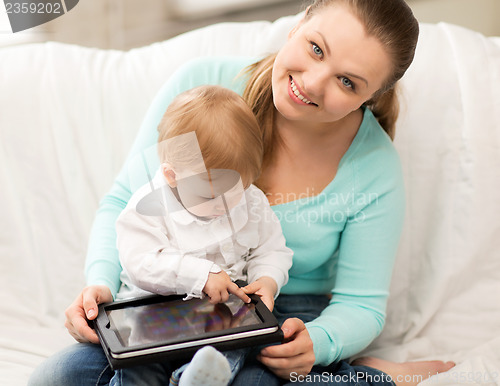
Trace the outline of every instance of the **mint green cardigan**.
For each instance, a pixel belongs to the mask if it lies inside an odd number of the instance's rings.
[[[330,303],[318,318],[306,325],[314,345],[316,363],[325,365],[349,357],[365,348],[382,330],[385,319],[385,310],[393,266],[404,216],[404,188],[399,158],[389,138],[380,126],[369,109],[364,109],[364,118],[356,136],[340,163],[336,176],[322,192],[311,198],[306,197],[272,207],[281,222],[287,245],[294,252],[293,265],[289,273],[289,282],[281,290],[281,294],[333,294]],[[236,57],[199,58],[185,65],[174,74],[159,91],[148,111],[130,152],[127,162],[142,150],[154,145],[157,141],[157,126],[171,100],[182,91],[204,84],[218,84],[232,89],[241,94],[244,86],[244,77],[238,76],[243,68],[256,59]],[[87,284],[105,284],[115,296],[120,286],[120,267],[116,245],[115,221],[132,195],[126,163],[110,191],[101,201],[91,233],[86,264]]]

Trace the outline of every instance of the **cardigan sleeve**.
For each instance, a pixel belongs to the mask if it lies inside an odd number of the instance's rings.
[[[366,159],[363,163],[353,162],[350,166],[355,183],[353,185],[360,195],[370,198],[352,209],[340,237],[337,268],[330,304],[317,319],[305,324],[313,342],[316,364],[326,365],[349,357],[358,353],[369,345],[381,332],[385,322],[385,312],[394,262],[403,224],[405,208],[404,186],[399,159],[395,151],[389,151],[385,160]]]

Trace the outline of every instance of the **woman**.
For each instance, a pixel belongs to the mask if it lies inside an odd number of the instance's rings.
[[[418,34],[418,24],[404,0],[317,0],[308,9],[304,18],[289,34],[287,42],[279,52],[247,68],[248,79],[241,76],[241,70],[253,62],[247,59],[206,59],[186,65],[162,88],[149,111],[128,159],[157,141],[156,129],[162,112],[173,97],[182,91],[206,83],[219,84],[240,91],[259,119],[265,144],[264,166],[257,184],[266,194],[281,222],[288,246],[295,252],[289,282],[282,290],[275,304],[276,315],[282,321],[286,344],[264,348],[242,371],[234,384],[280,384],[284,379],[293,382],[319,380],[304,376],[328,372],[332,377],[321,378],[321,384],[350,384],[357,373],[357,384],[395,384],[415,384],[434,373],[448,370],[454,364],[435,361],[397,364],[371,358],[359,359],[354,366],[344,361],[367,346],[382,330],[392,268],[401,229],[404,209],[404,191],[398,157],[391,143],[397,111],[395,86],[412,61]],[[120,269],[115,245],[114,222],[131,195],[126,175],[123,171],[112,190],[102,202],[92,232],[86,269],[89,284],[66,312],[68,330],[78,342],[98,343],[98,338],[86,323],[97,316],[97,304],[111,300],[118,290]],[[113,375],[99,346],[87,343],[72,347],[50,359],[32,377],[33,384],[106,384]],[[155,365],[145,381],[140,370],[123,372],[122,384],[162,384],[170,370],[168,364]]]

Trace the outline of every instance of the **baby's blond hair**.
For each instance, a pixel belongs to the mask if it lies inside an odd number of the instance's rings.
[[[174,169],[178,167],[183,168],[192,161],[192,154],[187,154],[186,149],[181,146],[169,146],[167,140],[174,137],[195,131],[206,169],[231,169],[237,171],[241,176],[245,189],[258,178],[262,166],[263,144],[258,123],[251,109],[239,95],[231,90],[218,86],[206,86],[193,88],[178,95],[168,107],[158,127],[159,135],[158,142],[167,146],[159,146],[159,155],[161,162],[168,162]]]

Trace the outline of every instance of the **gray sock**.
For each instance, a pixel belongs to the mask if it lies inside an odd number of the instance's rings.
[[[179,386],[198,386],[202,385],[207,386],[227,386],[231,377],[231,372],[229,363],[222,353],[221,353],[211,346],[205,346],[196,352],[190,363],[182,374],[179,381]]]

